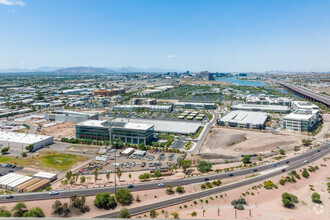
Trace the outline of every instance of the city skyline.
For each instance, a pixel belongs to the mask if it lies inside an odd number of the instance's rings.
[[[328,72],[330,68],[329,58],[330,16],[327,12],[330,8],[330,2],[324,1],[166,1],[78,1],[62,1],[0,0],[0,26],[2,31],[0,37],[0,69],[17,68],[32,69],[44,66],[59,67],[84,66],[107,67],[124,67],[131,66],[145,69],[155,67],[159,68],[197,71],[232,72],[259,72],[275,70],[284,71],[299,71],[306,72],[313,71]]]

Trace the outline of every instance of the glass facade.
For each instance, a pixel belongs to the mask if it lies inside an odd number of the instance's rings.
[[[82,139],[103,140],[110,140],[110,137],[109,128],[105,127],[97,127],[83,126],[77,125],[76,128],[76,137]]]

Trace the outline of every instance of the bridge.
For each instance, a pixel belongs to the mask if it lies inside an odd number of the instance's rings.
[[[330,105],[330,97],[326,95],[320,94],[303,87],[289,84],[287,83],[279,82],[280,85],[290,90],[294,93],[306,99],[314,102],[318,102],[323,104],[327,106],[328,108]]]

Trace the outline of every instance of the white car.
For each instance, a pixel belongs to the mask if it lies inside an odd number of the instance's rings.
[[[52,191],[48,193],[50,194],[48,195],[58,195],[58,191]]]
[[[164,183],[160,183],[159,182],[158,187],[164,187],[166,185]]]
[[[306,160],[305,159],[304,163],[308,163],[310,161]]]

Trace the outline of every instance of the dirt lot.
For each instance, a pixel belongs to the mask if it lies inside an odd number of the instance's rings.
[[[40,132],[37,133],[40,134],[53,136],[55,140],[58,140],[64,137],[66,137],[75,134],[75,123],[69,122],[63,122],[50,127],[48,127],[42,128]]]
[[[200,153],[225,154],[225,155],[238,156],[242,154],[242,153],[246,154],[265,153],[281,148],[290,146],[301,145],[301,141],[299,137],[290,136],[273,134],[274,133],[266,133],[257,131],[245,130],[226,128],[213,128],[211,133],[208,135],[207,139],[201,149]],[[244,140],[244,136],[246,136],[247,140]]]

